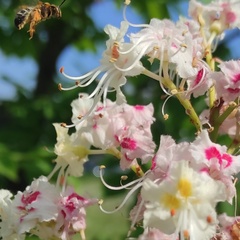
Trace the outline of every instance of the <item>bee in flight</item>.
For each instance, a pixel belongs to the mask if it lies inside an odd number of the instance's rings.
[[[59,18],[62,16],[60,8],[61,6],[66,0],[63,0],[61,4],[58,6],[45,2],[46,3],[39,1],[36,6],[21,6],[19,11],[18,11],[14,20],[15,25],[19,30],[23,28],[27,23],[30,23],[30,27],[28,31],[30,35],[30,39],[32,38],[35,31],[35,28],[37,24],[52,17],[56,17]]]

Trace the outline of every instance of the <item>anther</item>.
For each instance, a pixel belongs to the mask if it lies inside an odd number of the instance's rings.
[[[98,168],[101,170],[107,168],[103,165],[102,165]]]
[[[130,5],[131,1],[129,0],[125,0],[124,4],[126,5]]]
[[[209,133],[213,132],[214,128],[214,126],[213,128],[212,126],[207,129],[207,130]]]
[[[179,46],[186,48],[187,48],[187,45],[183,43]]]
[[[121,180],[125,181],[126,180],[128,179],[128,176],[124,175],[122,177],[121,175]]]
[[[58,90],[61,91],[62,91],[62,84],[60,82],[58,85]]]
[[[103,200],[101,198],[98,202],[98,205],[102,206],[101,205],[103,204]]]
[[[232,107],[236,107],[237,105],[234,101],[230,101],[232,102],[229,102],[229,106]]]
[[[119,46],[118,42],[114,42],[114,43],[111,50],[111,57],[109,61],[113,63],[114,62],[116,62],[119,57]]]
[[[189,234],[188,230],[184,230],[183,233],[184,240],[189,240],[190,235]]]
[[[207,216],[207,218],[206,219],[209,224],[210,224],[214,221],[213,220],[211,216]]]
[[[81,114],[76,118],[80,119],[84,118],[83,117]]]
[[[59,73],[63,73],[64,71],[64,67],[61,67],[59,71],[61,72]]]
[[[67,125],[66,124],[66,123],[61,123],[60,126],[64,127],[65,129]]]
[[[172,209],[171,208],[170,213],[172,217],[176,214],[176,210],[174,209]]]
[[[168,114],[164,114],[163,116],[164,120],[168,120],[169,116]]]

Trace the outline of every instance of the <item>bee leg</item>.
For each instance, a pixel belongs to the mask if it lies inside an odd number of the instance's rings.
[[[30,38],[28,39],[32,39],[33,35],[34,34],[36,25],[41,21],[41,14],[40,10],[37,9],[35,10],[31,13],[31,16],[30,27],[28,31],[30,35]]]
[[[30,35],[29,41],[30,40],[31,40],[35,31],[35,24],[34,26],[31,22],[30,27],[28,31]]]

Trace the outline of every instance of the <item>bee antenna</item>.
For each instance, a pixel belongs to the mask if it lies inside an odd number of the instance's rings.
[[[60,8],[66,0],[63,0],[59,6]]]

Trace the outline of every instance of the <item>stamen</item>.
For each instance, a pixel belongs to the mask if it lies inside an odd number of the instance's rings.
[[[80,231],[80,235],[82,239],[82,240],[86,240],[85,232],[84,229],[81,229]]]
[[[235,192],[234,207],[234,213],[235,219],[237,215],[237,209],[238,201],[237,200],[238,194]],[[234,183],[233,181],[235,188],[236,186],[236,184],[238,180],[238,178],[235,178]],[[237,218],[236,220],[237,222],[238,223],[239,223]]]
[[[121,181],[124,181],[128,179],[128,176],[124,175],[122,176],[121,177]]]
[[[60,69],[60,73],[67,78],[75,81],[78,80],[82,80],[87,78],[91,76],[97,72],[101,72],[102,66],[101,66],[99,67],[98,67],[94,69],[86,74],[78,77],[73,77],[68,75],[64,72],[64,68],[62,66]]]
[[[147,43],[149,47],[151,44],[152,44],[150,40],[154,40],[154,38],[147,38],[147,40],[145,35],[142,35],[141,37],[137,39],[137,41],[133,44],[131,48],[125,51],[123,51],[119,50],[119,53],[122,54],[126,54],[130,52],[135,49],[135,48],[139,46],[140,42],[142,45],[145,41],[143,40],[146,39],[146,45]],[[134,36],[133,37],[134,39]]]
[[[164,44],[162,45],[161,46],[161,51],[160,62],[159,69],[159,73],[160,77],[162,74],[163,69],[164,71],[163,66],[164,48],[165,48]],[[161,88],[166,95],[170,95],[171,96],[169,92],[167,91],[163,85],[162,81],[160,79],[159,83]]]
[[[60,166],[59,168],[60,170],[58,174],[57,181],[56,182],[56,186],[60,187],[63,185],[61,183],[62,177],[66,177],[64,173],[64,171],[67,166]]]
[[[132,194],[138,189],[142,186],[142,182],[139,183],[132,188],[128,193],[121,204],[118,207],[111,211],[108,211],[104,209],[103,208],[101,203],[100,206],[99,205],[101,211],[107,214],[111,214],[116,212],[120,210],[125,204]]]
[[[183,233],[184,240],[189,240],[190,238],[190,236],[188,230],[184,230]]]
[[[65,128],[66,127],[66,123],[62,123],[59,125]]]
[[[104,83],[105,79],[109,76],[111,76],[111,75],[114,71],[114,69],[110,69],[109,71],[105,72],[101,79],[100,80],[97,86],[94,90],[88,97],[89,99],[95,96],[97,92],[99,92],[101,88],[102,86],[106,86],[106,83]],[[108,79],[107,83],[109,81]],[[104,87],[102,88],[103,90],[104,88]]]
[[[58,89],[61,91],[65,91],[72,90],[79,87],[79,82],[76,82],[76,84],[74,86],[66,88],[63,88],[61,84],[58,84]]]
[[[154,31],[153,27],[147,24],[133,24],[128,21],[126,16],[126,12],[127,6],[132,2],[129,0],[125,0],[124,5],[125,3],[123,10],[123,17],[124,21],[126,21],[129,25],[133,27],[144,28],[144,27],[147,28],[152,28]]]
[[[164,114],[163,116],[164,120],[168,120],[169,116],[168,114]]]
[[[170,213],[172,217],[175,216],[176,212],[176,210],[175,209],[171,209],[170,212]]]
[[[111,55],[111,59],[109,60],[111,63],[116,62],[119,57],[119,43],[118,42],[114,42],[114,43],[112,47]]]
[[[103,169],[105,169],[105,166],[101,165],[103,166],[100,166],[99,171],[100,169],[99,174],[100,172],[100,178],[105,187],[106,187],[111,190],[121,190],[126,189],[135,184],[137,184],[143,180],[143,178],[140,178],[133,181],[124,185],[118,186],[119,187],[113,186],[112,186],[107,183],[106,182],[103,177]]]
[[[164,110],[165,108],[165,106],[167,102],[173,95],[169,95],[165,100],[162,106],[161,112],[162,110],[162,115],[165,116],[164,118],[166,121],[168,118],[168,114],[165,114]],[[166,119],[165,118],[166,117]]]
[[[47,179],[50,180],[55,173],[62,167],[56,164],[54,168],[48,176]]]
[[[144,205],[144,201],[142,200],[140,203],[136,213],[130,227],[130,230],[128,232],[127,237],[129,237],[131,233],[134,228],[135,225],[137,221],[138,216],[139,216],[142,209]]]
[[[60,125],[65,128],[70,128],[75,127],[75,124],[68,125],[65,123],[61,123]]]
[[[211,216],[209,214],[206,219],[206,221],[210,224],[214,223],[213,222],[213,220]]]

